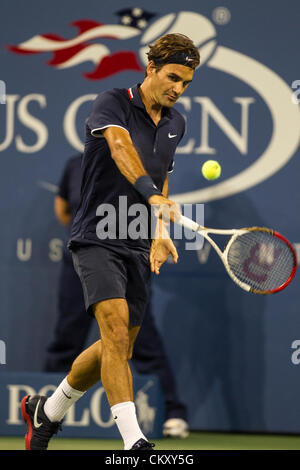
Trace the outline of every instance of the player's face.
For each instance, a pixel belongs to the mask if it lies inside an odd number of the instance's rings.
[[[151,71],[151,89],[152,99],[161,106],[172,107],[178,99],[185,91],[192,80],[194,72],[191,68],[177,64],[165,64],[158,72],[155,67]]]

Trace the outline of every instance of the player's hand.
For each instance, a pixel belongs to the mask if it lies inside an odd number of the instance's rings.
[[[162,265],[170,255],[173,257],[173,262],[176,264],[178,260],[178,255],[177,250],[174,244],[170,238],[165,238],[163,239],[154,239],[152,242],[150,252],[150,265],[151,271],[158,275]]]
[[[179,206],[173,201],[163,196],[157,195],[153,195],[147,200],[151,206],[155,206],[155,214],[157,218],[163,218],[167,222],[171,221],[176,222],[180,218],[181,214]]]

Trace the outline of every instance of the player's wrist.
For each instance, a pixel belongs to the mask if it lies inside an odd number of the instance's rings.
[[[134,184],[134,187],[144,198],[148,203],[150,197],[157,195],[162,196],[161,192],[154,183],[152,179],[149,175],[145,175],[138,177]]]
[[[170,234],[168,228],[168,224],[161,218],[157,218],[156,228],[155,230],[154,239],[159,240],[169,240],[170,238]]]

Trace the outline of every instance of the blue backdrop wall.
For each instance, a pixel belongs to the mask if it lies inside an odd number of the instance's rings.
[[[187,118],[187,132],[177,152],[175,170],[170,178],[170,194],[180,203],[204,203],[205,222],[207,226],[226,228],[254,225],[270,226],[285,234],[300,252],[299,188],[300,167],[299,138],[300,117],[297,90],[300,84],[298,55],[300,6],[298,1],[223,1],[209,0],[180,2],[175,0],[152,4],[142,0],[134,4],[113,0],[103,6],[98,0],[52,2],[42,5],[36,0],[23,1],[1,1],[0,28],[0,78],[6,86],[6,104],[0,104],[1,199],[0,264],[0,339],[6,344],[6,358],[1,360],[0,371],[41,371],[46,346],[52,336],[56,313],[57,278],[65,234],[53,215],[54,192],[66,160],[83,149],[83,126],[93,100],[99,92],[112,87],[128,87],[142,81],[145,62],[145,45],[168,31],[181,32],[191,36],[200,49],[202,62],[189,89],[176,106]],[[179,265],[166,264],[153,283],[154,312],[175,372],[181,398],[188,405],[191,429],[300,432],[299,370],[298,347],[300,335],[299,307],[300,303],[299,274],[284,292],[268,298],[244,293],[227,277],[220,261],[207,244],[200,248],[186,251],[184,239],[178,245],[180,260]],[[212,157],[222,164],[222,177],[215,182],[207,182],[201,175],[201,164]],[[133,8],[132,15],[120,14],[120,10]],[[89,342],[98,334],[93,329]]]

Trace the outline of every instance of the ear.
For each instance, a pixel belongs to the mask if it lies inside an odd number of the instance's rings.
[[[151,76],[156,71],[156,67],[153,61],[151,60],[148,64],[146,68],[147,76]]]

